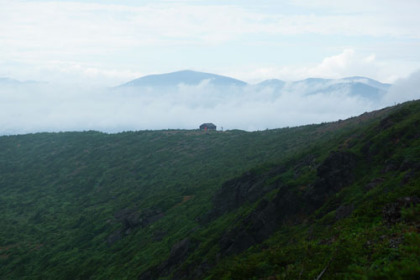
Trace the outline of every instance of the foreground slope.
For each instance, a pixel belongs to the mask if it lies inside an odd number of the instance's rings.
[[[412,102],[347,120],[333,123],[249,133],[238,131],[204,133],[199,131],[144,131],[108,135],[96,132],[44,134],[0,137],[0,212],[0,279],[257,279],[333,277],[415,277],[419,272],[419,226],[418,215],[420,144],[420,102]]]

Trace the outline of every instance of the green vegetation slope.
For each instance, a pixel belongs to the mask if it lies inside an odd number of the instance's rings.
[[[420,241],[419,229],[420,149],[420,102],[415,101],[340,122],[256,132],[231,131],[221,132],[181,131],[147,131],[106,134],[94,132],[41,133],[28,135],[0,137],[0,279],[301,279],[364,278],[413,279],[419,275]]]

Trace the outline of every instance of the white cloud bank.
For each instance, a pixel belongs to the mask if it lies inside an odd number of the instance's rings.
[[[274,128],[332,121],[343,119],[399,102],[420,98],[419,71],[408,78],[398,82],[384,98],[382,103],[376,103],[357,96],[350,96],[345,92],[322,93],[307,95],[298,90],[278,92],[269,87],[261,88],[249,86],[242,90],[233,88],[221,90],[207,83],[203,83],[197,86],[179,85],[177,89],[170,91],[145,90],[141,91],[94,90],[90,89],[57,87],[52,85],[44,84],[8,87],[4,86],[0,88],[0,134],[20,134],[47,131],[72,131],[95,130],[107,132],[117,132],[131,130],[160,129],[196,129],[202,122],[212,122],[225,129],[262,130],[268,128]]]
[[[279,78],[283,79],[287,81],[301,80],[309,77],[337,79],[345,77],[358,76],[363,76],[372,78],[387,83],[393,83],[398,78],[395,74],[400,67],[397,62],[392,64],[378,60],[374,53],[364,56],[359,53],[354,49],[350,48],[346,48],[341,53],[326,57],[316,64],[303,66],[299,65],[264,67],[259,68],[249,71],[246,69],[225,73],[229,76],[243,77],[247,80],[255,80],[260,81],[268,79]]]
[[[408,78],[397,80],[393,86],[390,89],[384,99],[384,103],[387,104],[400,103],[406,101],[420,99],[420,69],[410,75]]]

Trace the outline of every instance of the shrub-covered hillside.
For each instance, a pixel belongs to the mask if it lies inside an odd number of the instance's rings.
[[[416,278],[420,273],[420,237],[419,233],[420,187],[420,101],[400,105],[339,122],[249,133],[241,131],[211,132],[174,130],[129,132],[117,134],[89,132],[46,133],[0,137],[0,279],[257,279]]]

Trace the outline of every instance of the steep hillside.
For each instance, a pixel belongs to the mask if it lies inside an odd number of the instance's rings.
[[[249,133],[240,131],[213,132],[191,131],[148,131],[107,134],[95,132],[40,134],[0,137],[0,279],[299,279],[350,277],[377,277],[382,278],[415,277],[419,272],[419,229],[420,149],[420,102],[412,102],[339,122]]]

